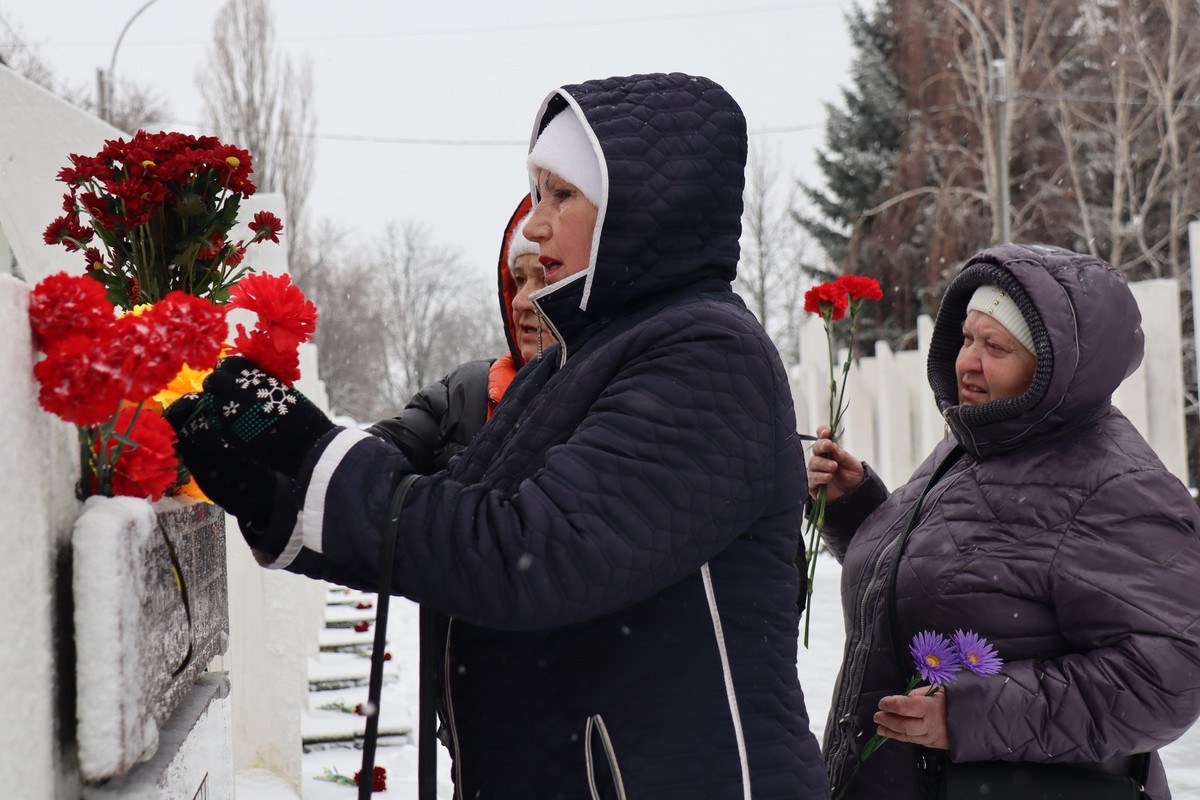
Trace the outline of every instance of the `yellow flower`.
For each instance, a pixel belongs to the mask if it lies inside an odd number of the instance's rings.
[[[174,494],[188,496],[198,501],[212,503],[212,500],[205,495],[198,485],[193,477],[189,475],[189,481],[175,490]]]
[[[153,400],[160,403],[165,408],[185,394],[201,391],[204,379],[212,370],[195,370],[184,364],[179,373],[161,390],[153,396]]]

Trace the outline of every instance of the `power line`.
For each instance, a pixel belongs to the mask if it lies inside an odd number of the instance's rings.
[[[825,7],[841,7],[837,0],[816,0],[812,2],[742,8],[716,11],[653,15],[634,17],[589,19],[535,24],[524,24],[379,32],[373,32],[286,37],[278,37],[277,42],[288,43],[377,40],[488,34],[507,34],[587,27],[604,27],[697,19],[733,17],[815,9]],[[51,48],[67,47],[76,48],[99,45],[93,39],[82,42],[50,42],[17,43],[17,47],[30,48],[36,46]],[[129,42],[129,46],[176,46],[196,43],[209,40],[188,39]]]

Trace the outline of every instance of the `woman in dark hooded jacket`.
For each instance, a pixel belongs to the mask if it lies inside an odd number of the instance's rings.
[[[450,748],[458,796],[472,798],[827,798],[828,786],[796,673],[799,573],[795,565],[805,491],[803,455],[785,371],[769,337],[731,289],[737,266],[747,141],[745,117],[729,94],[705,77],[658,74],[591,81],[554,90],[536,115],[530,158],[536,204],[525,235],[537,242],[548,285],[534,300],[557,341],[541,361],[520,372],[491,419],[447,471],[423,478],[395,448],[368,433],[336,428],[308,402],[240,358],[227,359],[210,375],[203,394],[172,405],[184,459],[206,492],[239,517],[243,533],[262,564],[370,589],[390,580],[390,588],[452,618],[446,648]]]
[[[1170,797],[1157,749],[1182,735],[1200,715],[1200,522],[1195,501],[1109,398],[1142,361],[1143,345],[1139,310],[1120,272],[1098,258],[1046,246],[1005,245],[984,251],[968,261],[945,293],[929,348],[928,377],[949,433],[905,486],[889,494],[873,471],[822,434],[809,465],[810,490],[828,487],[824,540],[843,564],[842,594],[847,623],[846,652],[833,699],[824,748],[832,785],[847,798],[910,800],[938,790],[946,763],[993,761],[1069,764],[1143,780],[1150,799]],[[999,675],[977,676],[968,671],[931,697],[922,689],[900,697],[915,669],[908,644],[919,631],[951,632],[970,629],[989,640],[1004,663]],[[877,730],[892,740],[860,764],[861,749]]]

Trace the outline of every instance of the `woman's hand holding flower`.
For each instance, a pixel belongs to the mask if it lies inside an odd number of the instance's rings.
[[[817,438],[812,445],[812,456],[809,460],[807,470],[810,495],[816,499],[820,486],[826,487],[826,501],[833,501],[857,487],[865,479],[865,470],[862,462],[831,439],[831,430],[829,426],[823,425],[817,429]]]
[[[935,749],[949,750],[944,690],[930,695],[931,686],[914,688],[912,695],[893,695],[882,698],[879,705],[880,710],[872,718],[879,726],[877,731],[878,735],[899,741],[912,743]]]

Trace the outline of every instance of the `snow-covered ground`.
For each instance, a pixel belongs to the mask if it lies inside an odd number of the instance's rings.
[[[799,647],[798,670],[817,738],[821,737],[844,641],[839,592],[840,567],[832,558],[823,557],[818,565],[808,649]],[[384,686],[381,726],[398,725],[416,727],[415,713],[417,698],[416,665],[417,613],[414,604],[397,598],[392,603],[389,621],[389,642],[399,679]],[[329,768],[351,776],[359,769],[361,750],[342,748],[311,752],[303,757],[303,800],[350,800],[356,796],[354,788],[315,779]],[[1162,752],[1175,800],[1200,800],[1200,725]],[[377,762],[388,770],[388,792],[380,796],[404,800],[416,797],[416,772],[417,750],[415,745],[381,747],[377,752]],[[253,771],[237,775],[237,800],[296,800],[297,794],[282,781],[265,772]],[[439,800],[452,798],[447,757],[440,752]],[[352,706],[366,699],[366,688],[335,692]]]

